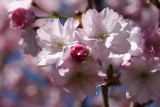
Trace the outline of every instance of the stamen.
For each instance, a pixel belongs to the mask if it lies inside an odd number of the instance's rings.
[[[102,35],[97,36],[102,39],[104,39],[108,36],[106,34],[102,34]]]
[[[139,79],[143,81],[145,81],[149,79],[150,75],[148,72],[141,72],[138,76]]]
[[[61,51],[63,49],[64,43],[65,42],[57,41],[56,42],[54,41],[52,46],[54,46],[52,47],[56,50],[60,50]]]
[[[85,77],[85,75],[81,72],[77,72],[76,74],[75,72],[73,79],[74,77],[74,80],[78,82],[78,81],[82,81]]]

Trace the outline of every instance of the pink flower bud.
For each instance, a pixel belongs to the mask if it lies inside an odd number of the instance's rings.
[[[77,61],[80,62],[84,61],[88,55],[88,51],[86,47],[82,45],[77,45],[73,47],[70,52],[71,57]]]
[[[18,8],[14,10],[11,14],[11,25],[15,28],[19,29],[23,29],[31,25],[34,21],[36,17],[34,15],[31,11],[26,10],[22,8]]]

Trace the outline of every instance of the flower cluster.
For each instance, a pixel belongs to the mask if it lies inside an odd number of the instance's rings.
[[[128,98],[135,102],[142,103],[140,104],[146,103],[150,100],[156,101],[160,96],[158,91],[160,88],[159,83],[158,83],[160,74],[159,71],[160,70],[159,65],[160,63],[158,58],[160,51],[159,38],[160,34],[158,28],[154,26],[151,30],[145,29],[143,33],[138,24],[131,20],[124,18],[116,12],[108,7],[99,12],[95,9],[89,9],[75,18],[71,17],[71,18],[63,16],[53,11],[50,12],[43,9],[37,5],[35,1],[31,0],[24,0],[20,1],[14,1],[7,6],[7,7],[11,21],[10,22],[12,28],[19,29],[23,29],[22,37],[19,43],[24,50],[24,53],[30,54],[36,58],[38,66],[45,66],[55,64],[57,70],[53,72],[51,78],[52,82],[63,88],[67,91],[73,94],[74,98],[78,100],[84,100],[85,96],[93,97],[97,93],[96,88],[98,86],[107,84],[113,85],[113,81],[115,82],[120,82],[126,85],[127,94],[127,98]],[[110,69],[111,64],[114,69],[119,69],[121,74],[118,79],[119,81],[114,81],[119,76],[114,77],[115,72]],[[40,17],[36,15],[37,9],[45,12],[50,16]],[[48,18],[47,20],[43,20],[37,25],[36,21],[42,18]],[[67,18],[64,24],[61,23],[61,18]],[[152,85],[154,87],[149,87]]]

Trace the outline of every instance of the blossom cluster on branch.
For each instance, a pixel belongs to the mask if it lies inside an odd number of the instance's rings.
[[[20,0],[22,1],[15,0],[8,5],[7,9],[9,13],[10,21],[10,28],[22,30],[22,35],[19,44],[22,48],[24,53],[30,55],[34,56],[37,61],[37,66],[47,66],[53,64],[56,66],[56,71],[52,73],[51,80],[54,83],[63,88],[67,91],[73,94],[74,98],[78,100],[84,100],[86,96],[93,97],[97,92],[96,87],[103,85],[115,85],[120,82],[126,85],[126,94],[127,98],[132,100],[133,102],[142,104],[146,103],[150,100],[157,101],[160,97],[160,82],[160,62],[159,58],[160,54],[160,30],[157,25],[150,27],[144,31],[140,30],[143,29],[135,22],[129,19],[124,18],[123,16],[111,9],[107,7],[100,12],[95,9],[89,9],[84,12],[79,14],[74,17],[67,17],[59,14],[54,11],[49,11],[40,6],[37,1],[31,0]],[[120,75],[114,76],[117,72],[113,72],[117,69],[120,71]],[[64,24],[61,23],[61,19],[66,19]],[[126,14],[133,13],[126,10]],[[39,13],[44,15],[41,16],[37,15],[38,11]],[[112,66],[113,70],[109,70],[110,66]],[[37,23],[38,20],[42,20],[41,21]]]

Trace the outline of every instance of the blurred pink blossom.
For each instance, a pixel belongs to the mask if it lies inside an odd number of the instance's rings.
[[[124,84],[126,85],[126,94],[127,98],[132,100],[133,102],[143,104],[143,103],[147,103],[150,99],[155,101],[156,100],[160,97],[160,92],[159,94],[160,87],[159,83],[160,79],[160,64],[159,60],[155,59],[154,57],[150,57],[146,56],[144,57],[142,56],[138,58],[133,58],[130,63],[126,64],[122,70],[121,68],[121,74],[120,81]]]
[[[36,18],[34,14],[33,15],[33,10],[31,9],[32,7],[31,2],[32,4],[32,0],[21,0],[19,1],[16,0],[12,1],[9,5],[8,3],[7,9],[8,13],[9,11],[10,13],[11,22],[10,20],[11,28],[21,29],[25,29],[25,28],[30,26],[35,20]]]
[[[36,32],[33,30],[28,28],[27,30],[26,28],[26,30],[22,32],[22,37],[20,41],[19,40],[19,44],[23,50],[23,51],[25,54],[29,54],[33,56],[36,56],[40,51],[41,50],[37,43],[36,38]]]
[[[4,84],[7,89],[12,90],[14,90],[12,89],[16,87],[15,86],[19,81],[21,79],[23,74],[22,73],[21,68],[15,63],[11,63],[13,64],[8,64],[4,65],[3,74],[3,75],[5,79],[5,81],[3,81]]]
[[[96,86],[104,84],[105,82],[102,76],[98,75],[101,71],[101,67],[96,63],[93,61],[87,61],[83,63],[79,63],[71,59],[67,59],[61,66],[59,70],[54,72],[52,77],[53,81],[54,82],[59,85],[65,88],[68,92],[72,93],[75,99],[78,100],[85,100],[83,99],[87,97],[85,96],[93,97],[96,93]]]
[[[145,51],[152,53],[154,53],[152,54],[159,57],[160,55],[160,29],[157,27],[151,27],[153,26],[147,28],[147,30],[146,28],[144,32],[145,46]]]
[[[156,25],[158,22],[159,15],[159,11],[157,7],[152,4],[148,4],[147,5],[146,0],[105,0],[108,5],[116,11],[122,15],[126,18],[129,18],[135,21],[143,28],[144,28],[151,25]]]

